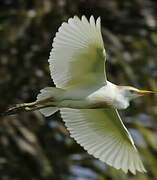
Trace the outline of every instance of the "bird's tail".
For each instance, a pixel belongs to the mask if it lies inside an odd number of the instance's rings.
[[[38,107],[39,107],[39,111],[45,116],[46,116],[46,117],[51,115],[55,113],[55,112],[59,110],[59,109],[60,108],[56,107],[55,102],[58,101],[59,98],[62,97],[62,93],[63,94],[65,90],[59,88],[51,87],[47,87],[45,88],[40,90],[40,92],[37,97],[37,102],[39,102],[45,99],[48,99],[48,101],[44,103],[45,106],[39,104]],[[41,110],[40,108],[41,106]]]

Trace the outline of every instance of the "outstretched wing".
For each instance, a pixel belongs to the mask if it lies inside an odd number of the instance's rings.
[[[76,16],[74,18],[70,18],[67,23],[64,22],[59,29],[59,32],[57,32],[52,45],[53,46],[52,50],[50,54],[49,60],[51,75],[57,87],[61,88],[65,88],[71,86],[78,86],[85,85],[91,83],[102,83],[106,82],[106,75],[104,75],[104,63],[106,55],[105,52],[101,32],[100,17],[95,21],[92,15],[89,22],[84,15],[81,20]]]
[[[71,109],[65,108],[67,109],[61,109],[61,114],[64,121],[72,137],[86,150],[95,157],[118,169],[122,169],[126,174],[130,170],[134,175],[137,170],[141,172],[145,172],[145,170],[135,146],[131,137],[129,133],[124,125],[121,120],[117,110],[113,109],[82,109],[84,110]]]

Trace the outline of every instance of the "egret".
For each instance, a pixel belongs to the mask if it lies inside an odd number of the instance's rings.
[[[59,110],[67,128],[69,131],[71,136],[90,154],[111,166],[117,169],[121,169],[126,173],[129,171],[134,174],[138,171],[142,172],[146,172],[130,133],[128,132],[121,119],[118,112],[119,109],[126,109],[129,105],[130,101],[145,94],[149,94],[153,93],[152,91],[140,90],[130,86],[118,86],[108,81],[106,76],[105,69],[106,54],[101,32],[101,21],[99,16],[96,21],[92,15],[89,20],[83,15],[81,19],[76,16],[63,23],[59,29],[53,41],[52,48],[49,59],[50,70],[52,78],[56,87],[47,87],[41,90],[35,102],[31,103],[25,103],[17,106],[9,110],[8,112],[13,112],[24,108],[25,111],[29,111],[39,109],[42,114],[46,116],[49,116]]]

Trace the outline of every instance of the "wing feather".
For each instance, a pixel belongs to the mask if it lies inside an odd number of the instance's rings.
[[[49,60],[51,75],[57,87],[62,88],[75,87],[82,86],[90,84],[106,83],[106,76],[104,72],[104,63],[106,55],[104,49],[103,41],[101,33],[100,17],[96,21],[92,15],[89,21],[83,15],[81,20],[75,15],[74,18],[70,18],[67,23],[63,23],[56,34],[52,45],[53,47],[50,54]]]
[[[115,109],[80,109],[82,110],[65,108],[61,109],[61,113],[62,117],[65,122],[65,124],[70,132],[71,136],[86,150],[95,157],[118,169],[122,169],[127,174],[128,170],[135,174],[137,170],[141,172],[145,172],[145,170],[135,146],[131,137],[129,133],[122,122],[118,113]]]

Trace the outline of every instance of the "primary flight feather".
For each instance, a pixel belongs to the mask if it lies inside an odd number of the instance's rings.
[[[67,128],[74,139],[86,150],[95,157],[117,169],[122,169],[126,174],[128,170],[134,174],[138,171],[142,172],[146,171],[140,158],[131,136],[124,125],[118,113],[117,109],[126,109],[129,105],[130,101],[144,94],[151,94],[152,91],[139,90],[139,89],[129,86],[118,86],[108,81],[106,77],[105,68],[106,55],[102,38],[100,18],[95,21],[94,17],[91,15],[89,22],[84,15],[80,20],[76,15],[75,17],[62,24],[54,39],[49,59],[51,75],[56,87],[47,87],[41,90],[36,102],[20,104],[8,110],[7,113],[10,114],[22,109],[27,111],[39,109],[42,114],[46,116],[49,116],[59,110]]]

